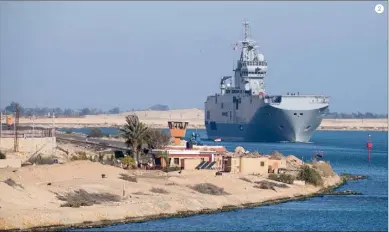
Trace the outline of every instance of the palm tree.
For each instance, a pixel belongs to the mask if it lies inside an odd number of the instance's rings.
[[[130,147],[136,162],[136,164],[139,168],[140,163],[139,162],[140,159],[139,152],[143,144],[148,142],[149,135],[148,134],[148,129],[147,125],[139,121],[139,120],[138,116],[134,115],[130,115],[126,116],[126,123],[123,128],[120,129],[121,133],[121,135],[125,140],[126,143],[128,147]]]

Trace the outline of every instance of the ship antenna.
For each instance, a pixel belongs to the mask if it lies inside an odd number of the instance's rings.
[[[249,31],[249,22],[248,21],[244,21],[243,23],[244,27],[244,40],[247,40],[248,39]]]

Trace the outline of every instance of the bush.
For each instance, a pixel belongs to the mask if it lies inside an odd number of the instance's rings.
[[[164,172],[170,172],[177,171],[181,170],[181,167],[174,166],[176,167],[170,167],[166,168],[166,167],[161,170]]]
[[[123,165],[127,166],[125,167],[126,169],[130,167],[132,168],[135,168],[135,160],[130,156],[126,156],[120,159],[123,164]]]
[[[98,128],[92,128],[89,133],[88,136],[89,137],[97,137],[97,138],[105,136],[104,135],[104,133]]]
[[[125,174],[121,173],[119,178],[123,180],[125,180],[131,182],[137,182],[137,180],[136,176],[132,176]]]
[[[275,191],[276,191],[275,187],[284,188],[290,188],[285,184],[283,184],[275,183],[263,180],[264,181],[258,181],[253,183],[258,184],[254,186],[255,188],[266,189],[271,189]]]
[[[307,183],[312,184],[316,186],[320,186],[323,185],[323,181],[318,171],[312,168],[307,165],[303,165],[300,170],[297,178],[298,180],[302,180],[306,182]]]
[[[81,160],[89,160],[87,155],[86,152],[82,151],[78,151],[80,152],[76,152],[76,156],[72,156],[71,159],[72,161]]]
[[[293,184],[295,178],[294,177],[294,176],[286,174],[283,173],[279,175],[272,173],[270,175],[269,173],[268,179],[269,179],[280,182],[288,184]]]
[[[66,131],[65,129],[65,133],[68,134],[72,134],[73,133],[71,129],[67,129]]]
[[[191,188],[196,191],[204,194],[215,195],[229,195],[229,193],[225,192],[223,188],[221,188],[209,183],[204,183],[200,184],[197,184]]]
[[[57,193],[57,198],[62,201],[66,201],[66,203],[61,205],[61,207],[70,207],[77,208],[81,206],[90,206],[94,204],[100,204],[103,202],[119,202],[121,198],[117,195],[112,194],[108,193],[89,193],[86,191],[82,189],[73,192],[67,193],[63,195],[58,195]]]
[[[6,159],[6,154],[0,151],[0,159]]]
[[[55,157],[51,156],[47,157],[42,157],[42,155],[40,155],[31,163],[34,163],[38,165],[49,165],[53,164],[58,163],[58,161]]]
[[[313,164],[313,167],[318,170],[321,175],[325,177],[328,177],[336,175],[336,174],[333,170],[329,162],[326,162],[320,161]]]
[[[160,188],[154,188],[154,187],[150,189],[150,192],[164,194],[168,194],[169,192],[164,189]]]

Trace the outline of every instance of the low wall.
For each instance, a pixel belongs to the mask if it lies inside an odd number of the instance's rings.
[[[46,154],[53,154],[53,150],[56,146],[56,138],[54,137],[46,137],[44,138],[19,138],[18,140],[19,148],[19,152],[33,153],[36,152]],[[2,149],[9,150],[13,150],[14,148],[14,138],[0,138],[0,148]]]

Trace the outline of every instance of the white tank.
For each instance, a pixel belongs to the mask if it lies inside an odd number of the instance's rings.
[[[264,55],[263,54],[259,54],[258,53],[257,58],[259,61],[264,61],[265,59],[264,60]]]

